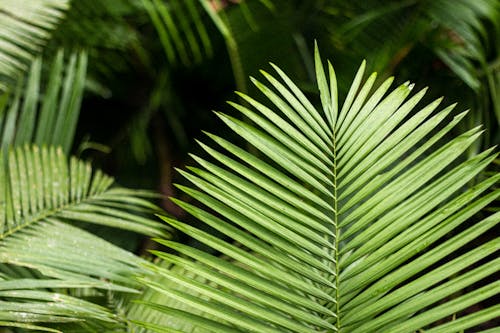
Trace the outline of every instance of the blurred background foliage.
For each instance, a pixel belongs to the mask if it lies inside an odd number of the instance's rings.
[[[222,131],[210,109],[228,111],[225,101],[233,98],[232,90],[254,93],[247,77],[257,74],[263,63],[277,62],[315,101],[312,47],[316,39],[326,57],[332,60],[336,68],[341,93],[345,94],[355,69],[363,59],[368,59],[368,71],[378,71],[380,81],[394,75],[399,83],[409,80],[419,89],[426,85],[431,87],[428,100],[446,95],[446,103],[460,101],[456,113],[470,109],[466,126],[484,123],[486,136],[470,150],[470,154],[499,143],[500,103],[500,2],[493,0],[442,0],[370,1],[298,0],[85,0],[77,1],[45,0],[41,3],[27,1],[27,8],[33,11],[33,20],[17,17],[15,0],[1,0],[0,23],[4,25],[13,21],[19,25],[17,40],[4,29],[0,57],[0,87],[4,92],[4,104],[14,104],[17,97],[8,99],[22,84],[30,66],[29,60],[38,55],[61,62],[61,48],[68,54],[85,52],[87,56],[87,73],[78,121],[76,125],[74,144],[66,150],[86,159],[115,177],[122,185],[159,190],[168,196],[175,195],[173,169],[187,163],[188,152],[197,150],[194,139],[203,136],[201,130]],[[47,87],[51,60],[34,64],[41,69],[41,87]],[[182,213],[166,200],[163,207],[174,216]],[[54,10],[38,13],[38,6],[48,5]],[[16,63],[14,72],[7,70],[14,59]],[[31,37],[24,33],[36,29]]]

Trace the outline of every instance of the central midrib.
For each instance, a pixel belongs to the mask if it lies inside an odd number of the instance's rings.
[[[28,219],[23,223],[19,224],[15,227],[0,235],[0,240],[2,240],[26,227],[30,226],[34,223],[39,222],[46,218],[50,216],[56,216],[60,211],[74,207],[87,202],[87,201],[98,198],[103,192],[97,193],[84,198],[85,199],[76,200],[63,205],[58,206],[54,208],[42,210],[35,214],[29,215]]]
[[[337,171],[336,144],[336,132],[334,131],[332,140],[333,142],[333,164],[334,168],[333,173],[334,206],[334,220],[335,236],[334,243],[335,252],[334,256],[335,272],[335,297],[336,301],[335,308],[335,312],[337,316],[336,321],[337,332],[340,332],[340,314],[339,301],[340,297],[339,290],[339,264],[338,266],[339,258],[339,249],[338,240],[340,236],[338,225],[338,209],[337,202],[338,204],[337,195]]]

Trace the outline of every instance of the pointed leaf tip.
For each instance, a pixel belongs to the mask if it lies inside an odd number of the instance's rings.
[[[265,69],[260,69],[259,72],[260,73],[264,76],[269,76],[271,75],[264,70]]]

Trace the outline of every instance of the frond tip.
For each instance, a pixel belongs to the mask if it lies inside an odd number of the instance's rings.
[[[491,189],[500,179],[498,174],[487,177],[483,171],[497,156],[493,148],[467,159],[464,152],[483,132],[478,126],[454,138],[450,131],[463,118],[464,113],[450,117],[454,105],[438,110],[441,99],[419,107],[427,89],[411,94],[413,85],[406,83],[390,91],[391,77],[374,90],[375,74],[363,81],[365,62],[361,66],[342,106],[338,106],[335,72],[329,62],[327,76],[316,48],[316,68],[321,108],[316,108],[284,72],[274,65],[280,80],[263,71],[269,86],[252,78],[256,87],[270,100],[264,104],[244,94],[239,94],[249,105],[230,104],[253,124],[247,123],[221,113],[217,114],[232,130],[252,146],[258,154],[252,154],[220,137],[210,134],[212,145],[199,143],[212,159],[192,155],[199,166],[180,173],[194,185],[177,187],[204,205],[206,209],[175,199],[176,203],[194,217],[227,237],[221,238],[171,218],[162,218],[169,224],[220,253],[216,256],[174,241],[157,240],[181,255],[154,252],[172,266],[149,268],[170,283],[161,285],[152,276],[141,281],[157,295],[145,305],[166,316],[168,320],[150,318],[140,324],[153,329],[161,324],[181,332],[213,331],[216,323],[219,332],[398,332],[463,330],[498,316],[500,310],[495,306],[467,315],[462,314],[465,309],[498,293],[500,284],[483,280],[496,271],[498,260],[490,257],[500,246],[498,238],[483,242],[471,243],[500,222],[500,212],[485,216],[482,210],[500,196],[500,189]],[[446,317],[457,314],[457,320],[447,322]],[[204,278],[204,284],[193,276]]]

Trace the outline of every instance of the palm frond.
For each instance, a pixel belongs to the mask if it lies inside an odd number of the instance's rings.
[[[494,37],[492,41],[488,40],[488,29],[494,35],[500,33],[498,23],[500,19],[500,6],[497,1],[481,0],[473,3],[466,1],[457,1],[453,3],[446,1],[437,1],[430,3],[426,11],[429,17],[443,28],[442,34],[433,47],[436,53],[445,64],[472,89],[478,91],[481,85],[479,71],[488,61],[489,53],[498,53],[496,42],[500,36]]]
[[[72,158],[68,161],[61,149],[25,145],[12,149],[8,154],[8,167],[0,170],[1,201],[0,214],[0,270],[4,281],[0,281],[0,302],[9,302],[10,306],[25,307],[25,312],[8,307],[0,311],[0,320],[18,323],[28,323],[70,321],[92,318],[99,321],[116,321],[115,315],[106,310],[79,299],[61,295],[56,301],[52,289],[64,288],[74,290],[89,288],[102,291],[137,292],[138,284],[134,276],[143,274],[144,260],[82,229],[85,223],[89,223],[128,230],[147,235],[166,235],[165,226],[142,215],[162,211],[144,198],[153,195],[148,192],[136,191],[112,186],[115,180],[99,171],[93,171],[88,163]]]
[[[167,2],[160,0],[141,0],[150,17],[159,35],[162,46],[169,62],[174,64],[179,61],[184,65],[188,65],[194,62],[200,62],[204,56],[211,56],[213,52],[211,42],[206,28],[202,20],[202,12],[196,0],[178,1],[180,0],[171,0]]]
[[[32,146],[26,146],[13,149],[9,154],[8,163],[8,170],[2,170],[2,191],[3,195],[1,215],[2,219],[0,236],[7,241],[8,236],[26,227],[31,226],[48,218],[57,221],[66,219],[122,228],[147,235],[160,235],[165,228],[159,223],[138,216],[133,212],[160,212],[159,208],[140,197],[150,195],[151,193],[111,187],[114,182],[113,178],[106,175],[98,170],[94,172],[89,164],[72,157],[69,162],[61,149]],[[128,208],[131,212],[122,211]]]
[[[87,58],[86,52],[72,53],[66,66],[64,66],[64,52],[59,50],[54,60],[47,81],[46,87],[42,89],[42,59],[38,58],[34,60],[27,79],[26,86],[19,86],[14,96],[10,98],[7,93],[2,96],[7,101],[0,108],[0,124],[1,146],[5,151],[9,146],[31,143],[62,146],[65,153],[68,153],[72,146],[81,104],[86,76]]]
[[[233,332],[410,332],[428,328],[432,331],[459,331],[497,317],[500,313],[497,306],[487,307],[471,314],[464,314],[463,310],[499,293],[500,284],[485,279],[496,271],[499,261],[491,256],[500,246],[498,238],[477,243],[477,239],[500,222],[500,212],[485,216],[478,213],[500,195],[500,191],[491,188],[500,178],[498,174],[485,178],[477,178],[497,155],[490,149],[468,159],[463,154],[481,134],[479,126],[447,141],[442,140],[466,113],[449,118],[453,105],[436,112],[441,99],[417,108],[427,89],[410,96],[413,85],[406,83],[390,91],[391,78],[374,90],[375,74],[363,81],[365,63],[361,66],[343,104],[339,106],[335,73],[331,64],[325,70],[316,49],[316,73],[322,108],[318,110],[283,71],[273,65],[277,79],[264,71],[267,85],[254,79],[254,84],[271,101],[267,106],[244,94],[240,95],[249,106],[230,103],[255,125],[251,125],[219,112],[219,117],[259,153],[254,155],[218,136],[209,134],[219,150],[202,143],[202,147],[216,162],[193,156],[200,166],[181,172],[195,187],[177,186],[209,209],[175,199],[176,203],[191,215],[228,237],[224,240],[175,219],[162,217],[167,223],[207,245],[228,258],[219,257],[170,240],[157,240],[181,255],[155,252],[159,257],[208,281],[201,284],[197,279],[163,268],[152,269],[175,283],[159,284],[149,277],[142,279],[144,284],[191,308],[188,312],[176,304],[148,304],[156,310],[178,320],[160,324],[154,319],[144,326],[160,332],[169,332],[171,327],[183,332],[182,323],[188,321],[202,331]],[[456,321],[445,320],[456,315]]]
[[[87,0],[81,0],[71,2],[71,8],[67,11],[65,20],[61,22],[53,33],[50,41],[45,48],[44,55],[54,55],[60,47],[69,50],[85,50],[89,56],[88,78],[86,84],[87,90],[107,98],[111,97],[112,92],[109,85],[115,76],[133,69],[137,71],[137,57],[143,65],[148,63],[148,56],[144,46],[147,36],[141,36],[139,29],[148,18],[145,10],[140,1],[120,0],[99,1]]]
[[[429,70],[435,73],[442,61],[450,71],[449,76],[457,78],[477,94],[483,90],[495,91],[492,82],[495,70],[488,62],[494,62],[498,55],[498,40],[500,36],[500,7],[495,0],[480,0],[473,3],[461,0],[454,2],[443,0],[430,2],[422,1],[402,1],[390,2],[374,0],[355,3],[326,3],[321,9],[325,16],[317,19],[325,26],[339,53],[345,53],[348,57],[344,61],[350,62],[357,55],[367,56],[376,70],[391,73],[406,58],[411,56],[426,57],[426,50],[432,51],[437,61]],[[423,62],[407,61],[401,68],[407,72],[416,64],[414,71],[421,72],[432,58]]]
[[[235,42],[228,25],[219,13],[223,12],[222,2],[218,0],[214,1],[206,0],[188,0],[184,1],[174,0],[162,1],[164,0],[141,0],[150,17],[158,33],[167,58],[170,63],[174,64],[180,61],[183,65],[187,65],[200,62],[205,56],[210,57],[213,53],[211,37],[209,35],[204,16],[208,15],[228,44]],[[251,12],[245,2],[241,1],[238,6],[247,20],[250,26],[255,25]],[[269,0],[260,0],[261,3],[269,9],[273,9],[274,5]],[[235,47],[237,45],[228,45],[228,48]]]
[[[0,91],[8,90],[9,86],[16,82],[19,74],[27,69],[34,56],[41,53],[42,47],[50,36],[50,33],[64,17],[64,13],[69,7],[69,0],[28,0],[24,1],[10,0],[4,0],[0,5],[0,34],[1,38],[0,47]]]
[[[91,283],[86,283],[49,279],[44,280],[38,279],[34,280],[26,279],[17,279],[13,280],[0,280],[0,311],[1,325],[6,326],[53,332],[61,332],[61,331],[35,324],[41,322],[64,323],[88,319],[99,320],[105,322],[113,322],[116,320],[111,312],[105,308],[81,299],[69,296],[53,291],[47,291],[47,289],[74,288],[90,288],[96,286]]]
[[[147,11],[157,31],[168,61],[172,64],[180,63],[185,66],[200,62],[206,57],[211,57],[213,53],[212,40],[205,22],[207,17],[211,20],[225,42],[237,87],[241,90],[246,91],[245,76],[237,41],[232,31],[231,24],[226,15],[226,10],[221,1],[199,0],[188,0],[184,1],[174,0],[141,0]],[[244,0],[235,5],[248,25],[246,27],[254,30],[258,29],[257,24],[253,18],[252,13]],[[268,10],[274,10],[274,5],[267,0],[258,1]]]

